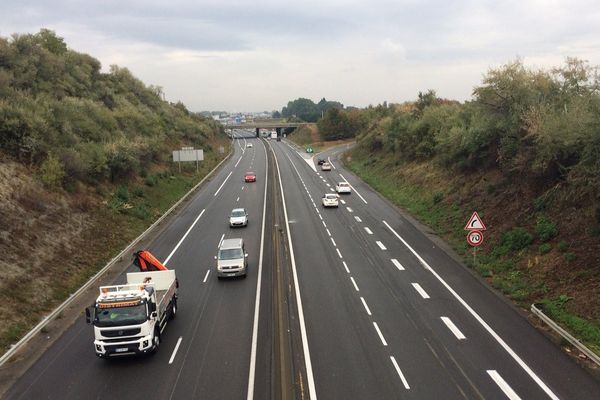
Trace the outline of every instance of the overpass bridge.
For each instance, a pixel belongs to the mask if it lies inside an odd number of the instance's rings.
[[[255,129],[256,133],[256,137],[259,137],[259,129],[274,129],[277,133],[277,137],[281,136],[282,129],[287,129],[291,128],[295,129],[304,126],[316,125],[315,123],[297,122],[286,122],[266,121],[261,122],[252,122],[236,124],[231,124],[223,125],[225,130],[243,129],[250,130]]]

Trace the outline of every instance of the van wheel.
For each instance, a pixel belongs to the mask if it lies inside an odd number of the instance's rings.
[[[170,318],[171,320],[175,319],[177,311],[177,301],[174,299],[173,298],[171,305],[171,309]]]

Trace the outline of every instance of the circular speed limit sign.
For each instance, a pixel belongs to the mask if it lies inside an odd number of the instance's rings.
[[[482,232],[478,230],[473,230],[468,233],[467,238],[467,242],[472,246],[478,246],[482,244],[484,239]]]

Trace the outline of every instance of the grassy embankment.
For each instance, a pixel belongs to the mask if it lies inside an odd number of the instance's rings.
[[[574,222],[574,216],[563,215],[578,211],[555,209],[551,212],[540,213],[527,206],[527,195],[510,188],[511,184],[492,174],[478,173],[467,175],[458,175],[428,163],[415,163],[399,166],[391,159],[376,157],[359,149],[353,152],[348,166],[367,183],[388,199],[414,216],[450,244],[467,266],[476,270],[492,286],[527,310],[532,303],[541,303],[543,311],[600,355],[600,325],[592,317],[584,318],[580,314],[593,315],[595,304],[592,299],[586,299],[585,294],[578,295],[578,290],[589,289],[590,285],[584,281],[595,276],[593,266],[589,269],[576,265],[575,260],[582,257],[588,250],[574,245],[577,239],[569,239],[565,225]],[[463,228],[473,210],[478,210],[488,229],[484,233],[486,240],[474,260],[471,248],[467,245]],[[562,215],[566,222],[557,226],[549,221]],[[563,270],[557,274],[551,272],[553,265]],[[597,256],[591,255],[590,263]]]

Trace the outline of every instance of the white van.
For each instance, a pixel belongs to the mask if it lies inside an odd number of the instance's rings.
[[[218,278],[226,277],[241,276],[245,277],[247,273],[247,259],[248,255],[245,251],[243,239],[239,238],[235,238],[231,239],[225,239],[222,241],[215,259],[217,260],[216,267]]]

